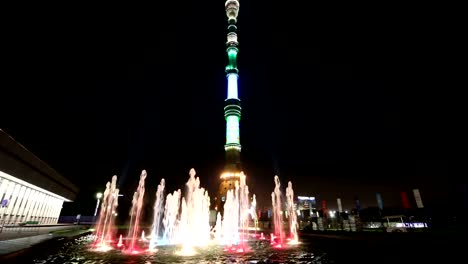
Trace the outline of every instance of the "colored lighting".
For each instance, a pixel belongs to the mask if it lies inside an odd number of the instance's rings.
[[[233,143],[237,143],[238,145],[240,141],[239,138],[239,118],[236,116],[228,116],[226,119],[226,144]]]
[[[229,99],[233,98],[237,99],[238,97],[238,85],[237,81],[238,79],[238,75],[234,73],[231,73],[227,75],[228,83],[228,94],[227,98]]]
[[[240,145],[232,144],[230,145],[226,145],[225,148],[226,152],[228,150],[234,149],[235,150],[241,151],[241,147]]]
[[[222,174],[221,177],[223,179],[234,177],[234,178],[238,178],[242,175],[241,173],[233,172],[226,172]]]
[[[226,66],[227,80],[227,103],[224,108],[226,123],[226,141],[225,150],[236,150],[240,151],[239,124],[241,113],[238,97],[238,85],[237,62],[237,57],[238,51],[237,44],[237,36],[236,32],[237,27],[234,25],[238,14],[239,6],[239,2],[236,0],[228,0],[225,2],[226,14],[229,18],[229,22],[227,38],[227,47],[226,51],[228,56],[228,65]]]
[[[220,177],[223,182],[220,186],[229,186],[233,187],[235,182],[239,180],[242,176],[239,171],[242,171],[240,164],[240,154],[241,150],[240,139],[240,131],[239,124],[241,116],[241,106],[238,91],[238,82],[237,55],[239,51],[238,46],[237,26],[236,25],[239,6],[238,0],[226,0],[225,5],[226,14],[228,19],[226,50],[228,60],[225,68],[227,83],[227,90],[224,108],[224,115],[226,122],[226,142],[224,146],[226,153],[226,165],[225,172]],[[219,202],[226,202],[226,194],[227,188],[222,187],[219,191]]]
[[[237,53],[238,52],[237,48],[231,47],[227,49],[229,62],[227,68],[226,66],[226,70],[238,69],[237,68],[237,61],[236,63]]]

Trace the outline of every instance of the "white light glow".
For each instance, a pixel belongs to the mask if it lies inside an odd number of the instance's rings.
[[[243,175],[243,173],[233,172],[226,172],[221,175],[221,179],[229,178],[233,177],[238,178],[242,175]]]
[[[233,98],[238,99],[238,85],[237,81],[238,79],[238,75],[234,73],[230,73],[232,74],[228,74],[227,79],[228,77],[228,94],[227,98],[229,99]]]
[[[315,199],[315,197],[311,197],[301,196],[296,197],[299,199],[297,200],[307,200],[314,201]]]
[[[226,119],[226,142],[227,144],[232,143],[237,143],[237,145],[240,141],[239,136],[239,118],[236,116],[228,116]]]
[[[396,223],[395,226],[398,227],[417,228],[424,228],[428,226],[426,225],[428,224],[419,222],[415,222],[413,223]]]
[[[232,32],[228,34],[227,37],[227,42],[230,43],[236,43],[238,42],[237,38],[237,34],[233,32]]]
[[[227,145],[226,147],[225,145],[225,150],[235,149],[236,150],[241,151],[241,147],[238,145]]]
[[[234,19],[235,21],[238,15],[239,7],[239,2],[236,0],[227,0],[225,3],[226,15],[227,15],[229,19]]]

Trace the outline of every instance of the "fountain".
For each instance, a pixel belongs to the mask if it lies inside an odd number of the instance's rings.
[[[190,177],[186,185],[186,197],[183,197],[181,204],[182,205],[180,219],[178,225],[178,232],[177,236],[182,245],[182,249],[178,254],[187,255],[192,255],[194,252],[194,246],[203,246],[208,244],[210,239],[209,212],[210,201],[208,193],[205,189],[200,187],[200,181],[198,177],[195,177],[196,173],[194,169],[192,168],[189,173]]]
[[[190,177],[186,184],[187,189],[183,196],[181,190],[177,190],[164,197],[165,181],[161,180],[156,196],[153,219],[157,222],[152,225],[151,238],[148,242],[145,235],[140,229],[139,224],[143,200],[146,172],[142,173],[131,211],[131,230],[126,239],[116,235],[114,221],[119,191],[116,187],[116,175],[106,185],[95,233],[72,238],[51,240],[52,245],[45,250],[41,247],[25,255],[24,262],[45,263],[69,263],[73,262],[94,263],[133,263],[137,264],[150,263],[190,263],[195,264],[208,263],[349,263],[349,253],[368,245],[366,241],[361,244],[357,244],[361,239],[348,241],[344,238],[341,243],[330,243],[329,239],[319,239],[306,236],[298,243],[297,219],[294,212],[293,200],[294,194],[292,183],[288,182],[284,197],[281,196],[279,176],[274,176],[275,187],[272,194],[273,218],[275,222],[274,233],[270,235],[263,230],[258,230],[260,235],[254,236],[247,231],[252,228],[251,220],[255,220],[256,195],[249,200],[249,192],[244,177],[235,185],[235,189],[229,190],[224,209],[224,215],[218,212],[214,228],[209,226],[207,209],[210,203],[207,192],[202,188],[194,170],[190,170]],[[377,252],[372,259],[380,257],[392,257],[387,248],[385,252]],[[285,211],[284,217],[288,219],[285,225],[289,228],[283,228],[283,213]],[[398,255],[392,262],[396,262],[402,257]],[[287,243],[280,243],[286,240],[291,240]],[[207,247],[202,248],[205,242]]]
[[[245,173],[240,173],[240,180],[235,183],[235,188],[227,191],[223,214],[217,212],[215,225],[211,227],[209,223],[210,209],[210,199],[206,190],[202,187],[193,167],[189,172],[189,178],[185,185],[184,193],[179,189],[165,196],[166,181],[162,178],[155,195],[153,218],[149,240],[140,226],[140,221],[145,190],[146,171],[142,170],[138,187],[133,196],[128,233],[123,242],[121,234],[117,244],[113,240],[115,229],[112,225],[113,218],[117,205],[118,190],[115,186],[117,177],[113,177],[112,183],[107,183],[100,215],[99,223],[96,229],[96,245],[106,249],[121,249],[121,253],[136,254],[145,252],[152,253],[160,252],[160,247],[174,245],[178,247],[173,251],[174,255],[187,256],[194,255],[201,252],[201,248],[209,245],[224,246],[224,251],[236,253],[248,253],[252,250],[249,240],[253,237],[258,241],[270,241],[273,248],[284,248],[286,238],[283,223],[283,199],[280,187],[279,177],[275,176],[275,188],[272,195],[274,231],[269,238],[262,232],[257,236],[256,198],[254,193],[250,199]],[[287,239],[293,244],[298,242],[297,227],[297,219],[294,211],[292,182],[289,182],[286,191],[286,204],[289,227],[289,233]],[[255,230],[255,234],[250,233],[251,229]]]
[[[240,183],[236,182],[234,190],[228,190],[226,197],[226,201],[224,205],[224,216],[220,226],[217,226],[217,233],[219,229],[222,233],[216,235],[220,242],[225,245],[232,251],[243,252],[248,250],[246,243],[248,236],[249,220],[249,216],[251,216],[251,210],[249,200],[249,190],[246,184],[246,177],[242,171],[240,174]],[[218,215],[218,219],[222,216]]]
[[[274,234],[272,234],[270,239],[272,244],[273,245],[278,248],[284,247],[284,243],[285,237],[289,244],[299,244],[297,229],[298,225],[296,213],[294,209],[294,193],[291,181],[289,181],[286,190],[286,214],[288,221],[289,232],[286,238],[285,233],[283,226],[282,194],[280,190],[281,183],[280,185],[279,177],[276,174],[274,178],[275,186],[274,190],[271,195],[272,197],[272,206],[274,222]]]
[[[116,229],[114,225],[114,219],[118,204],[118,197],[119,189],[116,188],[117,176],[113,175],[111,182],[107,182],[105,191],[104,192],[98,222],[96,226],[95,239],[93,244],[93,248],[100,251],[107,251],[112,249],[111,244],[113,243],[113,239]]]

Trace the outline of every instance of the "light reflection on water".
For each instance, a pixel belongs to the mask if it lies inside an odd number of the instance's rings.
[[[124,254],[119,250],[114,250],[107,252],[97,252],[89,250],[89,246],[94,237],[91,235],[87,235],[72,240],[66,241],[54,251],[48,255],[43,257],[35,257],[33,263],[94,263],[102,264],[113,263],[140,264],[155,263],[194,263],[198,264],[215,263],[320,263],[332,263],[327,261],[324,253],[312,252],[311,246],[306,242],[280,250],[271,248],[269,242],[263,240],[253,241],[248,245],[253,249],[249,252],[245,253],[233,253],[225,252],[223,246],[213,246],[199,250],[197,255],[193,256],[178,256],[173,253],[180,248],[176,246],[159,246],[157,253],[144,253],[140,255],[130,255]]]

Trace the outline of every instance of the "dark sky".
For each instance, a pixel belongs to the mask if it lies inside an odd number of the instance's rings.
[[[363,206],[376,206],[375,193],[381,191],[385,205],[399,205],[399,192],[419,188],[426,206],[448,205],[461,200],[466,173],[456,169],[461,160],[455,154],[460,147],[457,115],[461,106],[450,102],[457,96],[448,92],[447,68],[441,62],[451,53],[442,54],[443,39],[449,35],[441,25],[422,11],[410,11],[397,6],[320,4],[315,1],[300,2],[242,1],[238,18],[239,56],[239,94],[243,108],[241,126],[242,159],[251,193],[256,193],[260,205],[268,206],[274,186],[273,177],[278,174],[284,187],[291,180],[296,194],[326,199],[330,207],[335,207],[338,196],[348,208],[356,195],[361,198]],[[129,200],[136,187],[142,169],[149,171],[146,182],[148,199],[153,204],[154,192],[161,178],[165,178],[169,192],[182,187],[187,180],[190,168],[195,168],[203,186],[214,194],[224,163],[225,126],[223,108],[227,84],[224,71],[227,60],[225,49],[227,19],[224,12],[224,1],[179,1],[169,4],[160,2],[152,6],[53,6],[28,7],[20,10],[8,23],[4,39],[7,43],[6,85],[2,85],[0,127],[81,188],[76,202],[64,206],[64,214],[93,214],[95,201],[93,195],[104,188],[113,175],[117,175],[124,199]]]

